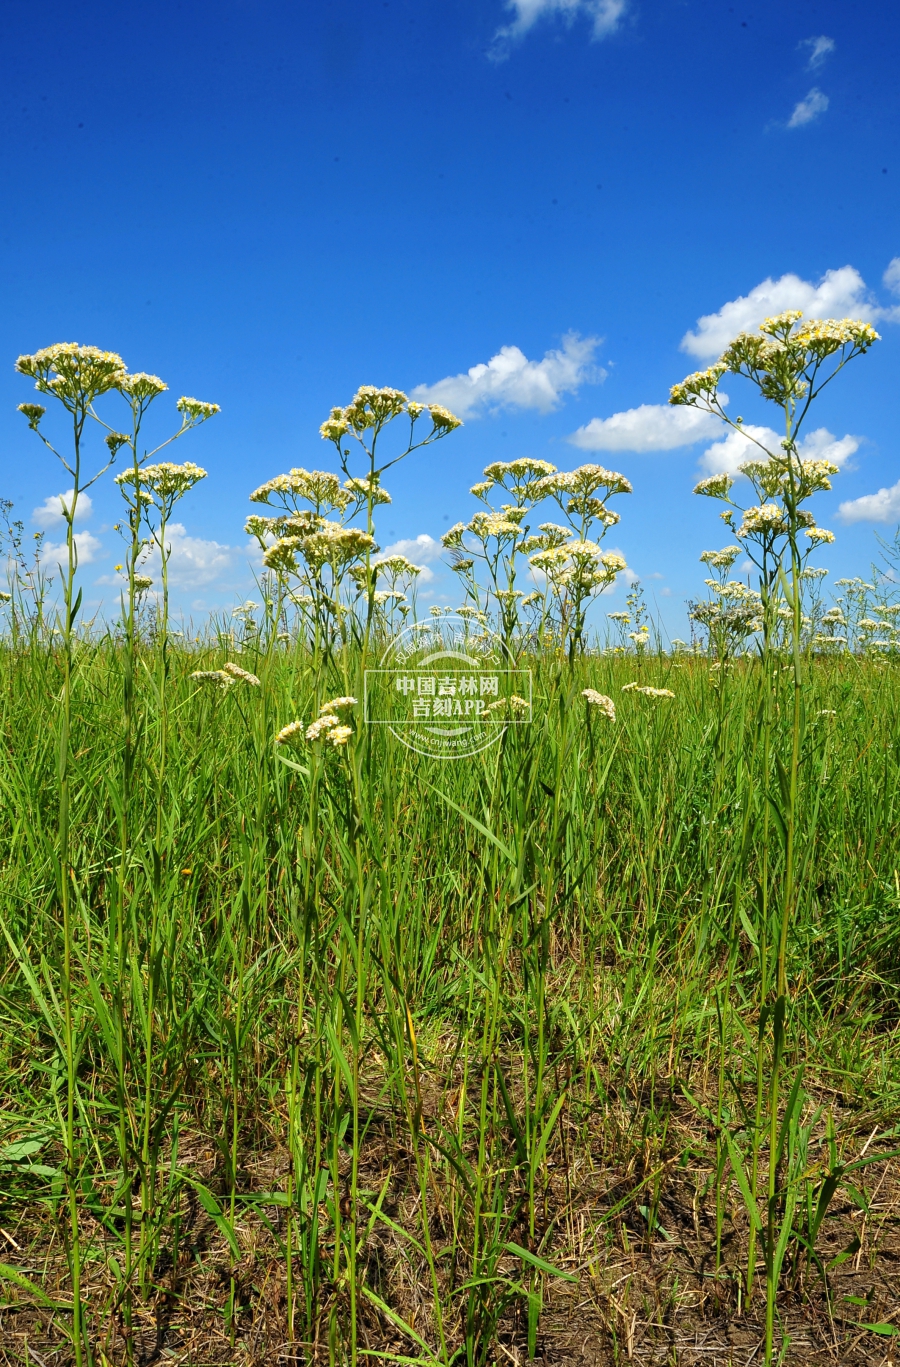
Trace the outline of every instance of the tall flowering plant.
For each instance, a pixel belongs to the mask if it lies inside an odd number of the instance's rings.
[[[251,494],[251,501],[276,509],[274,516],[252,514],[245,530],[257,539],[263,551],[263,563],[280,585],[279,602],[288,583],[295,579],[294,601],[311,613],[317,646],[328,643],[345,629],[347,587],[363,602],[366,640],[378,610],[401,596],[400,579],[407,585],[415,579],[418,567],[401,565],[395,556],[376,563],[375,508],[392,501],[381,481],[383,472],[416,450],[440,440],[462,424],[441,405],[423,405],[410,400],[400,390],[362,386],[348,406],[334,409],[320,428],[320,435],[335,445],[342,474],[295,468],[266,482]],[[389,424],[404,418],[410,423],[404,448],[385,459],[382,436]],[[354,441],[365,457],[363,475],[350,472]],[[378,589],[379,578],[388,581],[387,589]],[[359,518],[365,520],[365,528],[354,524]]]
[[[538,483],[537,492],[556,501],[566,518],[568,535],[563,543],[558,540],[559,529],[551,525],[542,527],[543,543],[529,560],[533,568],[543,572],[547,588],[555,603],[563,646],[567,645],[571,657],[583,649],[587,611],[594,597],[612,587],[618,574],[626,569],[626,562],[618,552],[603,550],[600,544],[609,529],[619,523],[621,515],[606,506],[610,497],[633,492],[631,483],[622,475],[595,464],[586,464],[570,472],[558,472],[547,476]]]
[[[467,601],[463,606],[476,614],[476,619],[485,623],[494,612],[504,641],[509,649],[518,632],[520,608],[531,606],[537,595],[526,595],[516,582],[520,567],[520,558],[527,543],[530,528],[524,521],[534,506],[544,496],[534,493],[541,479],[555,472],[556,467],[545,461],[529,458],[521,458],[509,462],[495,461],[484,469],[485,479],[473,485],[470,492],[486,506],[474,514],[468,523],[457,523],[443,535],[442,544],[450,553],[450,563],[464,586]],[[507,500],[496,507],[491,498]]]
[[[401,391],[387,387],[361,386],[348,405],[342,408],[334,407],[329,417],[320,427],[320,436],[335,446],[341,468],[347,479],[347,487],[363,500],[366,522],[365,531],[373,543],[364,549],[366,611],[365,642],[367,646],[376,608],[376,577],[370,573],[374,546],[374,507],[382,500],[378,496],[383,473],[413,452],[446,437],[462,425],[461,420],[440,404],[423,404],[410,399]],[[405,444],[386,459],[381,441],[386,430],[391,424],[405,420],[409,424]],[[354,446],[363,463],[363,475],[354,475],[350,468]]]
[[[757,501],[744,508],[730,497],[735,482],[727,472],[699,481],[694,492],[726,502],[723,519],[759,570],[765,642],[772,638],[779,587],[794,611],[794,641],[800,643],[801,569],[814,547],[834,541],[834,534],[817,526],[812,512],[805,506],[814,493],[831,488],[830,479],[839,469],[830,460],[803,459],[797,443],[812,403],[852,358],[865,353],[879,336],[868,323],[848,320],[802,321],[801,311],[789,311],[765,320],[756,334],[740,333],[712,368],[692,374],[671,389],[670,403],[711,413],[748,441],[748,459],[738,467],[752,487]],[[784,433],[777,450],[769,450],[754,430],[745,430],[742,418],[730,419],[719,391],[720,381],[729,373],[749,379],[762,398],[780,408]]]
[[[66,1091],[62,1129],[69,1232],[67,1247],[73,1291],[73,1339],[76,1367],[81,1367],[85,1348],[81,1286],[81,1256],[79,1198],[80,1162],[76,1146],[77,1062],[81,1052],[74,1015],[72,978],[74,950],[72,904],[72,884],[75,874],[71,864],[71,748],[73,653],[75,625],[83,594],[74,592],[79,555],[74,530],[79,500],[111,464],[121,443],[117,438],[107,437],[106,451],[91,474],[85,471],[85,425],[93,418],[96,399],[121,385],[127,370],[120,355],[75,343],[62,343],[17,358],[16,371],[33,379],[38,392],[60,403],[72,427],[71,454],[62,454],[40,428],[47,409],[39,403],[22,403],[18,407],[32,429],[62,465],[72,482],[72,489],[60,502],[66,529],[66,561],[61,568],[63,605],[60,623],[62,650],[62,681],[58,751],[58,841],[57,898],[61,916],[63,939],[61,969],[63,1034],[66,1075]]]
[[[507,646],[521,632],[520,613],[531,610],[539,641],[552,623],[561,642],[575,652],[582,647],[587,608],[593,596],[614,584],[616,576],[625,568],[624,558],[616,552],[604,552],[599,543],[608,528],[617,524],[620,516],[606,507],[605,499],[615,493],[632,492],[625,477],[591,464],[570,472],[560,472],[548,462],[527,457],[508,462],[494,462],[484,470],[485,479],[470,489],[488,508],[475,514],[468,524],[457,523],[441,539],[476,611],[488,614],[494,607]],[[525,518],[548,497],[557,501],[569,524],[541,523],[534,535]],[[526,559],[532,583],[539,585],[527,594],[515,585],[521,569],[521,557]],[[510,500],[495,509],[490,498],[504,495]]]
[[[694,492],[724,502],[723,521],[758,569],[765,687],[761,744],[764,792],[762,858],[759,880],[760,923],[755,933],[760,965],[760,1023],[757,1062],[757,1103],[748,1174],[730,1136],[726,1136],[729,1155],[745,1191],[750,1221],[747,1292],[752,1291],[758,1235],[762,1243],[766,1285],[765,1363],[772,1363],[776,1294],[802,1176],[781,1161],[788,1133],[796,1133],[802,1096],[798,1074],[781,1115],[781,1078],[789,1026],[787,959],[789,931],[798,896],[800,862],[797,823],[805,722],[802,670],[802,589],[806,563],[813,548],[833,541],[833,533],[820,528],[807,505],[814,494],[827,489],[838,467],[826,460],[804,458],[797,442],[812,404],[850,361],[867,352],[879,336],[867,322],[849,320],[804,320],[800,311],[788,311],[765,320],[756,333],[740,333],[713,366],[673,386],[669,402],[713,414],[748,441],[748,458],[739,468],[752,489],[756,500],[744,507],[731,497],[735,482],[727,472],[700,481]],[[762,399],[779,409],[784,433],[775,451],[726,412],[718,385],[727,374],[747,378]],[[776,669],[780,602],[787,608],[791,662],[788,707],[777,707],[784,671]],[[763,1132],[768,1131],[768,1173],[763,1215],[758,1208],[759,1163]],[[773,881],[770,872],[770,811],[780,838],[779,877]],[[775,730],[776,714],[791,717],[787,753],[779,755]]]

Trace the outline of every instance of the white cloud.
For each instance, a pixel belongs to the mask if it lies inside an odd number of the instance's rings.
[[[800,100],[795,106],[787,125],[788,128],[795,128],[807,125],[812,122],[829,108],[829,97],[816,87],[813,87],[804,99]]]
[[[426,566],[440,559],[444,549],[440,541],[424,533],[412,538],[400,539],[387,547],[379,554],[378,559],[396,555],[404,556],[413,563],[422,567],[422,572],[416,581],[420,584],[434,580],[434,573]]]
[[[101,541],[89,531],[76,532],[74,538],[77,554],[77,560],[79,567],[93,563],[103,549]],[[66,566],[68,556],[66,543],[46,542],[42,548],[41,555],[43,561],[57,564],[61,567]],[[76,505],[76,518],[79,511]]]
[[[807,65],[807,70],[817,70],[835,49],[836,45],[833,39],[823,34],[805,39],[798,45],[800,49],[809,48],[810,52]]]
[[[70,489],[59,494],[49,495],[42,504],[32,511],[32,521],[42,529],[54,528],[64,523],[63,512],[63,502],[67,508],[71,505],[75,490]],[[92,510],[92,500],[88,494],[80,493],[75,509],[75,522],[85,521],[90,515]]]
[[[779,448],[779,438],[777,433],[769,427],[745,423],[740,432],[731,429],[723,439],[712,444],[700,457],[700,466],[703,471],[712,474],[726,472],[734,478],[739,476],[738,464],[751,459],[765,459],[765,453],[754,443],[758,442],[770,452],[777,452]]]
[[[476,416],[485,411],[508,407],[534,409],[546,413],[556,408],[563,394],[575,392],[582,383],[596,383],[606,378],[606,371],[594,365],[594,356],[601,339],[593,337],[583,338],[573,331],[563,336],[561,349],[548,351],[542,361],[530,361],[517,346],[505,346],[487,362],[472,366],[467,373],[447,377],[432,385],[419,384],[410,393],[419,402],[436,402],[444,405],[461,417]]]
[[[900,294],[900,256],[892,258],[882,278],[885,286],[895,294]]]
[[[627,8],[627,0],[507,0],[506,7],[513,15],[512,22],[497,29],[488,56],[497,61],[505,60],[508,55],[511,43],[524,37],[539,20],[546,17],[559,16],[570,26],[580,15],[593,21],[592,37],[596,42],[616,31]]]
[[[167,546],[171,549],[168,564],[168,578],[170,587],[178,589],[198,588],[213,583],[232,565],[236,552],[235,548],[217,542],[188,535],[183,524],[171,522],[167,529]],[[154,547],[152,553],[140,567],[142,573],[150,575],[158,586],[161,582],[160,556],[158,548]]]
[[[726,472],[734,478],[741,477],[739,466],[744,461],[755,459],[766,459],[765,452],[778,453],[780,439],[779,434],[769,427],[744,423],[741,432],[730,430],[725,438],[709,447],[700,457],[700,468],[711,474]],[[845,466],[860,444],[860,439],[849,434],[839,439],[823,427],[807,434],[798,444],[798,453],[802,459],[820,459],[829,460],[840,467]]]
[[[900,480],[889,488],[883,487],[878,492],[841,503],[839,507],[839,515],[845,523],[868,521],[881,523],[900,522]]]
[[[708,438],[721,429],[721,421],[713,416],[690,407],[646,404],[615,414],[606,419],[594,418],[567,439],[578,448],[589,451],[623,451],[644,452],[670,450]],[[727,396],[720,395],[722,402],[727,403]]]
[[[790,309],[800,309],[810,317],[844,317],[850,315],[868,321],[890,316],[891,311],[880,309],[870,296],[863,278],[854,267],[848,265],[842,268],[827,271],[817,286],[790,272],[775,280],[769,277],[743,296],[727,303],[717,312],[699,318],[696,332],[687,332],[681,341],[681,349],[700,358],[717,357],[740,331],[754,331],[765,318]]]
[[[843,470],[854,468],[851,458],[859,448],[862,439],[849,434],[840,439],[836,438],[824,427],[809,432],[801,441],[798,448],[802,459],[821,459],[830,461]]]

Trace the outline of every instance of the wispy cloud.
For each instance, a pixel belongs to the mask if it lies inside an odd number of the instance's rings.
[[[712,415],[692,408],[645,404],[604,418],[595,418],[568,437],[570,443],[582,450],[644,452],[672,450],[710,437],[721,429],[721,422]],[[721,395],[723,402],[727,403],[727,396]]]
[[[31,519],[34,524],[45,530],[57,527],[64,523],[63,507],[71,507],[75,490],[70,489],[59,494],[49,495],[42,504],[33,510]],[[91,515],[93,505],[90,496],[85,493],[80,493],[75,509],[75,522],[83,522]]]
[[[431,385],[419,384],[411,392],[413,398],[421,402],[436,402],[444,405],[462,418],[478,416],[487,411],[509,408],[531,409],[546,413],[557,407],[563,394],[576,392],[581,384],[602,382],[607,373],[595,364],[594,358],[601,339],[594,337],[583,338],[571,331],[562,339],[561,349],[548,351],[541,361],[529,360],[517,346],[505,346],[487,362],[474,365],[466,373],[447,377]]]
[[[780,440],[779,434],[769,427],[745,423],[739,432],[732,429],[721,441],[713,443],[700,457],[701,469],[711,474],[726,472],[734,478],[741,477],[740,464],[749,460],[766,459],[766,453],[778,453]],[[801,459],[820,459],[829,461],[844,469],[860,445],[860,438],[848,434],[838,440],[827,428],[822,427],[807,434],[799,443],[798,450]]]
[[[765,318],[789,309],[799,309],[809,316],[838,318],[850,315],[868,321],[892,317],[893,311],[880,308],[870,294],[861,275],[854,267],[849,266],[827,271],[817,286],[790,272],[775,280],[769,277],[746,294],[724,304],[718,312],[698,318],[696,331],[687,331],[681,342],[681,349],[700,358],[717,357],[740,331],[754,331]],[[894,271],[900,285],[900,265],[895,269],[893,261],[887,272]]]
[[[813,71],[819,69],[834,51],[836,46],[834,39],[824,35],[819,35],[802,40],[799,45],[800,50],[809,49],[809,55],[806,69]]]
[[[507,59],[512,44],[526,35],[541,18],[560,17],[569,26],[579,17],[590,19],[592,26],[592,36],[595,41],[601,40],[616,31],[627,9],[628,0],[507,0],[506,7],[512,14],[511,22],[497,29],[488,55],[496,62]]]
[[[854,523],[864,521],[879,523],[900,522],[900,480],[892,486],[881,488],[878,492],[841,503],[838,510],[840,518],[846,523]]]
[[[829,108],[829,98],[817,87],[813,87],[804,98],[796,104],[787,125],[789,129],[805,126],[815,120]]]
[[[380,554],[378,559],[400,554],[423,569],[417,580],[419,584],[433,581],[434,575],[427,565],[440,560],[443,550],[441,542],[428,534],[422,533],[416,537],[401,539],[388,546]]]

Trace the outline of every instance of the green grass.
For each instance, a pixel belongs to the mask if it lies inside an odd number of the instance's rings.
[[[134,771],[123,790],[123,651],[112,641],[76,645],[70,771],[76,1137],[68,1177],[77,1197],[86,1362],[150,1362],[162,1349],[184,1362],[360,1361],[371,1353],[444,1364],[524,1360],[581,1323],[596,1361],[679,1361],[677,1344],[703,1322],[745,1325],[749,1353],[758,1340],[765,1287],[747,1288],[748,1211],[735,1173],[749,1154],[757,1083],[758,955],[761,880],[778,881],[778,850],[761,866],[771,782],[761,771],[758,667],[742,660],[722,680],[701,658],[596,656],[573,664],[535,659],[535,718],[480,755],[456,762],[427,759],[361,723],[349,749],[279,761],[272,738],[287,721],[311,719],[332,692],[363,695],[355,658],[320,680],[299,646],[266,656],[170,650],[165,761],[160,765],[160,669],[149,646],[137,659]],[[801,879],[788,950],[788,1080],[804,1069],[783,1157],[796,1194],[778,1300],[783,1330],[802,1344],[805,1323],[835,1322],[850,1363],[885,1337],[860,1328],[892,1313],[888,1255],[896,1243],[894,1130],[900,1117],[897,1008],[900,989],[900,676],[890,664],[847,657],[809,665],[798,821]],[[0,1346],[9,1361],[73,1360],[65,1137],[67,1099],[58,857],[57,710],[62,661],[47,649],[2,649],[0,1064],[3,1070]],[[205,692],[187,676],[232,657],[263,683]],[[588,685],[616,699],[618,722],[590,714],[579,693]],[[620,691],[635,679],[675,691],[669,702]],[[817,1227],[817,1203],[830,1173],[840,1179]],[[869,1138],[873,1165],[841,1175]]]

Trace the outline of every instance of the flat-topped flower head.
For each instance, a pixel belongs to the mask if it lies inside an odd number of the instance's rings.
[[[635,692],[644,696],[659,699],[672,699],[676,696],[674,692],[665,688],[657,688],[646,685],[642,685],[635,681],[621,687],[623,691]]]
[[[246,520],[244,529],[247,534],[257,537],[261,542],[270,537],[277,537],[283,529],[287,520],[285,516],[269,517],[258,515],[250,515]]]
[[[491,462],[484,470],[484,476],[489,483],[504,485],[508,477],[517,483],[550,476],[556,472],[556,467],[548,462],[530,457],[521,457],[508,462],[502,461]]]
[[[547,547],[560,545],[573,538],[575,534],[572,528],[549,522],[539,524],[539,530],[545,540]]]
[[[408,398],[402,391],[388,387],[361,386],[349,404],[342,410],[342,418],[355,433],[380,425],[396,416],[404,410]]]
[[[534,487],[535,496],[553,496],[558,498],[566,494],[577,497],[586,498],[592,496],[601,488],[606,490],[607,497],[620,493],[629,493],[633,492],[631,482],[623,475],[596,464],[589,463],[579,467],[574,471],[553,473],[539,480]]]
[[[148,576],[137,573],[133,575],[133,581],[135,592],[138,594],[146,593],[152,586],[154,582],[152,578]]]
[[[142,372],[124,375],[118,387],[123,394],[139,403],[146,403],[167,391],[168,386],[157,376]]]
[[[808,320],[792,334],[792,340],[820,359],[848,346],[863,353],[881,337],[869,323],[845,318],[840,320],[829,319],[821,320]]]
[[[699,558],[701,562],[707,564],[712,568],[728,570],[742,552],[740,547],[734,546],[728,546],[719,551],[704,551]]]
[[[111,459],[114,460],[118,452],[123,446],[130,445],[132,439],[126,434],[115,432],[109,432],[104,439],[106,445],[110,452]]]
[[[46,412],[46,408],[41,404],[24,403],[17,406],[17,411],[21,412],[28,420],[29,427],[33,430],[37,431],[41,420]]]
[[[319,431],[323,439],[338,443],[351,427],[344,415],[344,410],[337,407],[332,409],[330,417],[320,425]]]
[[[344,696],[340,696],[322,704],[320,708],[320,715],[339,714],[352,708],[357,705],[358,700],[354,697],[348,695]]]
[[[483,715],[496,714],[513,717],[523,715],[529,711],[529,705],[528,701],[515,693],[506,697],[502,697],[487,705],[483,710]]]
[[[703,479],[697,483],[693,490],[694,494],[722,499],[727,498],[734,481],[727,473],[720,473]]]
[[[321,566],[328,564],[335,566],[343,566],[377,549],[374,538],[356,527],[345,527],[327,521],[320,529],[301,539],[301,553],[310,566]]]
[[[814,492],[831,490],[831,480],[832,476],[839,473],[839,467],[829,460],[802,460],[799,467],[800,475],[801,492],[804,497]]]
[[[296,555],[298,551],[304,544],[305,538],[297,535],[283,537],[265,550],[263,554],[263,566],[280,574],[287,574],[296,573],[298,569]]]
[[[692,373],[681,382],[673,386],[670,391],[669,403],[673,405],[682,405],[706,407],[716,402],[719,381],[729,368],[724,359],[705,370]]]
[[[315,742],[327,736],[328,732],[341,724],[339,716],[332,714],[323,714],[306,729],[305,737],[308,742]]]
[[[742,523],[735,533],[737,539],[743,539],[751,535],[767,534],[776,535],[787,533],[788,527],[783,509],[774,503],[760,505],[744,510]]]
[[[369,476],[361,477],[352,477],[345,481],[344,489],[352,495],[365,502],[374,505],[390,504],[392,500],[388,492],[380,486],[377,474],[374,479]]]
[[[190,677],[199,683],[204,685],[218,688],[224,691],[230,689],[235,683],[235,679],[228,673],[223,670],[199,670],[191,673]]]
[[[260,680],[256,675],[245,670],[233,662],[226,662],[223,666],[223,670],[233,678],[254,687],[260,687]]]
[[[462,545],[462,537],[466,530],[466,526],[463,522],[458,522],[451,527],[441,538],[441,544],[447,549],[453,549]]]
[[[136,473],[134,469],[123,471],[117,478],[117,482],[124,484],[138,484],[161,500],[167,502],[179,498],[207,476],[207,472],[192,462],[179,463],[163,462],[158,464],[141,467]]]
[[[438,404],[431,404],[427,406],[432,422],[434,430],[442,435],[462,426],[462,421],[445,407]]]
[[[519,537],[523,534],[517,520],[508,516],[507,512],[498,512],[492,513],[478,512],[472,518],[466,529],[483,542],[491,538],[506,539]],[[446,540],[442,538],[446,546]]]
[[[183,396],[178,401],[176,407],[182,413],[184,421],[189,425],[195,425],[208,419],[221,411],[220,405],[201,401],[191,397]]]
[[[371,567],[377,575],[389,575],[395,577],[418,577],[422,572],[422,567],[417,566],[410,562],[407,557],[398,554],[377,559],[373,562]]]
[[[305,737],[305,727],[302,721],[294,721],[281,729],[275,737],[275,744],[280,746],[297,747]]]
[[[815,526],[804,529],[804,534],[814,545],[827,544],[832,544],[835,540],[834,532]]]
[[[343,724],[332,728],[327,734],[326,739],[332,746],[339,747],[347,744],[353,733],[352,727]]]
[[[540,550],[529,557],[529,562],[533,567],[546,573],[552,573],[554,569],[566,566],[570,559],[568,549],[564,546],[556,546]]]
[[[126,365],[119,354],[75,343],[60,343],[40,350],[32,355],[21,355],[16,362],[16,370],[35,379],[35,386],[39,391],[54,394],[69,409],[89,405],[99,395],[119,387],[126,374]]]
[[[781,337],[790,332],[793,326],[803,315],[801,310],[787,310],[777,315],[768,317],[759,326],[759,331],[766,335],[773,337]]]
[[[353,502],[353,493],[341,487],[340,477],[332,472],[315,470],[310,471],[300,467],[294,467],[288,473],[277,475],[250,493],[250,501],[261,503],[274,503],[289,511],[298,512],[297,505],[301,500],[313,504],[316,514],[335,509],[342,512]]]
[[[612,721],[616,722],[616,712],[613,700],[593,689],[588,688],[581,691],[589,707],[595,707]]]

